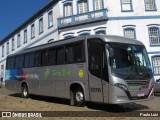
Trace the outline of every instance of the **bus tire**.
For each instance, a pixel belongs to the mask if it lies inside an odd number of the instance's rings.
[[[85,99],[83,90],[79,89],[78,89],[74,91],[74,97],[73,95],[74,99],[74,105],[79,107],[83,107],[85,103]]]
[[[28,98],[29,96],[28,87],[25,83],[22,87],[22,98]]]

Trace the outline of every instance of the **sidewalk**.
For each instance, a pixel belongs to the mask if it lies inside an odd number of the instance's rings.
[[[12,94],[17,93],[17,92],[5,89],[5,88],[4,84],[1,88],[0,86],[0,94],[7,95],[8,95]]]
[[[5,86],[5,82],[4,81],[0,81],[0,88],[3,88]]]

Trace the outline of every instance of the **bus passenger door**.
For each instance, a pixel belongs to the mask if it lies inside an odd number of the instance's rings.
[[[108,75],[108,71],[105,65],[104,58],[106,54],[105,55],[104,45],[103,45],[101,40],[99,39],[89,39],[88,42],[88,60],[89,76],[89,80],[90,96],[90,100],[93,102],[108,103],[108,84],[105,83],[108,83],[104,80],[106,80],[106,76]]]

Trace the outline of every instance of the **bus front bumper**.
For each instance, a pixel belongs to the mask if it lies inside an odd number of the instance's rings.
[[[109,104],[121,104],[135,102],[139,102],[143,101],[150,100],[154,99],[154,86],[149,90],[145,90],[145,92],[144,96],[137,96],[137,93],[139,93],[139,91],[129,92],[129,91],[127,92],[117,87],[113,86],[112,87],[112,93],[110,93],[109,98]],[[147,91],[149,92],[146,92]]]

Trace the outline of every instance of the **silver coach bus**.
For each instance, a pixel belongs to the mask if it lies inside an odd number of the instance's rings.
[[[96,102],[110,104],[117,104],[141,101],[146,100],[151,100],[154,96],[154,88],[155,84],[150,63],[145,46],[140,42],[136,40],[128,39],[123,37],[113,36],[94,35],[92,36],[82,36],[58,41],[36,47],[30,48],[23,51],[7,57],[6,68],[6,79],[5,84],[7,89],[13,90],[22,93],[22,97],[26,98],[29,97],[29,94],[33,94],[45,96],[50,96],[70,99],[71,105],[84,106],[85,101]]]

